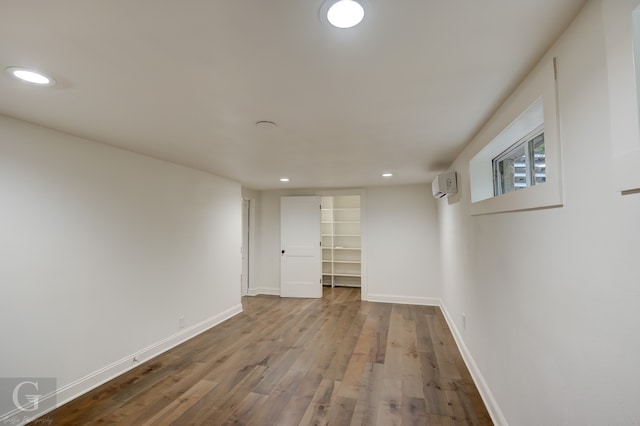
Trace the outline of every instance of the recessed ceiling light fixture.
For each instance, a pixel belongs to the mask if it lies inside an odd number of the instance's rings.
[[[382,177],[387,178],[389,178],[393,176],[393,173],[387,172],[385,173],[384,174],[383,172]]]
[[[55,80],[51,77],[38,71],[26,68],[13,66],[6,68],[6,71],[13,77],[22,81],[32,84],[40,86],[51,86],[55,84]]]
[[[273,128],[277,127],[277,124],[275,122],[266,120],[256,121],[256,127],[261,128]]]
[[[343,29],[351,28],[359,24],[364,19],[365,13],[365,4],[366,0],[327,0],[320,9],[321,19],[326,19],[332,26]]]
[[[290,179],[286,177],[282,177],[281,179],[280,177],[280,182],[289,182],[290,180]]]

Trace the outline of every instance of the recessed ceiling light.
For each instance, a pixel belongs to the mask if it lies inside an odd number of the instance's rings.
[[[353,27],[359,24],[363,20],[365,13],[365,9],[363,4],[363,0],[337,0],[328,0],[321,9],[321,14],[324,14],[326,8],[326,18],[330,24],[335,27],[344,29]]]
[[[280,177],[280,182],[289,182],[290,180],[289,178],[283,177],[281,179]]]
[[[272,121],[262,120],[257,122],[256,123],[256,127],[261,128],[273,128],[277,127],[277,124],[274,122]]]
[[[388,173],[384,173],[383,172],[382,177],[388,178],[393,176],[393,173],[392,173],[386,172]]]
[[[55,84],[55,80],[47,75],[37,71],[30,69],[19,67],[9,67],[5,70],[15,78],[28,83],[41,86],[50,86]]]

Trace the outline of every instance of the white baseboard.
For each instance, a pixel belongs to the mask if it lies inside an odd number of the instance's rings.
[[[372,294],[370,293],[366,295],[366,300],[370,302],[394,303],[399,304],[423,305],[430,306],[441,306],[441,301],[437,298],[432,298],[409,296],[403,296],[383,294]]]
[[[267,288],[261,287],[263,288],[250,288],[249,287],[247,296],[265,295],[269,295],[280,296],[280,289],[278,288]]]
[[[40,404],[45,406],[48,399],[56,397],[57,405],[42,412],[30,412],[30,418],[26,421],[32,421],[38,417],[42,417],[49,412],[115,378],[151,359],[206,331],[211,328],[242,312],[242,305],[239,304],[221,313],[172,335],[165,339],[140,350],[98,370],[67,385],[58,388],[55,394],[46,395],[40,399]],[[6,414],[0,413],[0,419],[11,419],[21,415],[21,411],[17,409]]]
[[[505,418],[487,384],[478,366],[473,358],[453,320],[453,319],[441,300],[439,305],[465,363],[474,381],[494,423],[497,426],[507,426],[508,424]]]

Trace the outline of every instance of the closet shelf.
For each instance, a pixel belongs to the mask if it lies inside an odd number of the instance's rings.
[[[360,224],[360,221],[324,221],[321,223],[326,224]]]
[[[361,253],[360,214],[360,196],[328,196],[322,198],[322,222],[323,284],[333,286],[344,286],[357,287],[361,286]]]
[[[323,249],[328,250],[344,250],[361,251],[361,248],[357,247],[348,247],[336,246],[332,247],[328,246],[323,246]]]

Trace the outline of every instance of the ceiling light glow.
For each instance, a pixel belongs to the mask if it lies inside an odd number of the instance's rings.
[[[393,173],[384,173],[383,172],[382,177],[389,178],[387,177],[392,177],[393,175]]]
[[[350,28],[356,26],[363,20],[365,12],[363,6],[359,2],[352,0],[339,0],[330,6],[327,12],[327,20],[334,26],[338,28]]]
[[[40,72],[33,70],[25,68],[17,67],[9,67],[5,70],[14,77],[22,81],[33,84],[43,86],[50,86],[55,84],[55,80],[52,78]]]
[[[289,182],[290,180],[289,178],[283,177],[284,178],[280,178],[280,182]]]

